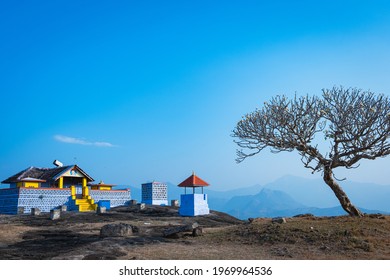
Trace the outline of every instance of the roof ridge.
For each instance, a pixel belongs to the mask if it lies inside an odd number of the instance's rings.
[[[32,166],[31,166],[22,171],[22,172],[17,178],[18,180],[22,180],[20,179],[23,178],[24,174],[26,174],[26,173],[36,167]]]
[[[54,169],[67,168],[73,166],[77,166],[75,165],[65,165],[67,166],[63,165],[65,166],[48,167],[33,167],[35,168],[43,170],[50,170]]]

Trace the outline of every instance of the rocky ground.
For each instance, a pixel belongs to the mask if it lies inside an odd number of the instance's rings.
[[[390,216],[368,215],[362,218],[343,217],[316,217],[308,215],[286,219],[280,223],[264,218],[242,221],[223,213],[212,211],[210,215],[195,217],[182,217],[178,215],[178,209],[173,207],[148,206],[145,210],[139,210],[136,206],[115,208],[104,214],[90,213],[62,212],[59,220],[51,220],[49,214],[43,214],[39,216],[23,215],[12,216],[0,215],[0,259],[6,260],[11,259],[59,259],[63,260],[72,259],[385,259],[390,260]],[[112,233],[101,234],[102,227],[109,225],[120,225],[128,230],[119,234]],[[168,235],[166,234],[189,225],[189,230]],[[191,226],[201,228],[193,232]]]

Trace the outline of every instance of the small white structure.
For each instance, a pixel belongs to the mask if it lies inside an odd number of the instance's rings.
[[[210,213],[208,205],[207,196],[207,194],[183,194],[185,195],[181,195],[181,205],[179,209],[179,214],[182,216],[191,216],[206,215]]]
[[[146,183],[142,184],[142,203],[144,203],[150,205],[164,205],[162,206],[168,205],[168,196],[167,192],[168,188],[167,184],[153,181],[154,182]]]
[[[203,187],[210,185],[200,178],[196,176],[193,171],[193,174],[177,186],[185,188],[185,194],[181,194],[181,201],[179,211],[180,216],[191,216],[206,215],[210,213],[208,205],[208,199],[207,194],[203,194]],[[195,194],[195,189],[200,187],[202,188],[202,194]],[[193,188],[193,194],[187,194],[187,187]]]

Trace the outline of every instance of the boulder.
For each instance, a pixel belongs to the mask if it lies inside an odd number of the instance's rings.
[[[100,237],[125,237],[132,236],[134,232],[138,232],[138,228],[129,224],[121,223],[119,224],[108,224],[102,227],[100,231]]]
[[[98,206],[97,212],[98,214],[102,214],[106,213],[106,207],[100,206],[99,208]]]
[[[385,219],[385,216],[382,214],[379,213],[375,214],[368,214],[368,217],[372,218],[381,219]]]
[[[17,214],[24,214],[24,207],[18,207],[17,210]]]
[[[130,199],[129,205],[132,206],[138,205],[137,204],[137,200],[132,199],[131,201]]]
[[[276,218],[272,218],[272,223],[278,223],[280,224],[285,223],[287,222],[285,218],[281,217],[274,217]]]
[[[60,209],[54,209],[50,211],[50,219],[52,220],[56,220],[60,218],[60,213],[61,213]]]
[[[174,207],[179,207],[179,201],[177,200],[171,200],[171,206]]]
[[[314,215],[310,213],[305,213],[307,214],[300,214],[293,216],[294,218],[307,217],[314,217]]]
[[[194,228],[192,232],[192,236],[195,237],[202,236],[203,234],[203,228],[201,227],[196,227],[198,228]]]
[[[165,229],[163,233],[164,237],[168,237],[181,232],[193,232],[193,230],[199,227],[199,224],[195,222],[195,223],[182,226],[176,226]]]
[[[41,210],[38,208],[31,208],[31,215],[33,216],[37,216],[41,214]]]

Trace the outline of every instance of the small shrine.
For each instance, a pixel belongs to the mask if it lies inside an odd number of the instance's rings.
[[[142,203],[144,203],[150,205],[159,205],[164,206],[168,205],[168,188],[167,184],[159,182],[154,181],[152,182],[142,184]]]
[[[204,195],[203,188],[210,185],[207,182],[196,176],[193,171],[193,174],[178,185],[180,187],[184,187],[186,193],[181,195],[181,202],[179,210],[179,214],[182,216],[191,216],[206,215],[210,213],[208,205],[208,201],[207,194]],[[187,188],[192,188],[192,194],[187,194]],[[196,193],[196,188],[201,188],[201,193]]]
[[[113,185],[104,183],[103,181],[97,184],[92,184],[93,178],[77,165],[71,165],[65,166],[56,159],[53,163],[56,167],[50,168],[30,167],[21,171],[1,182],[3,184],[9,184],[9,188],[0,188],[0,214],[14,214],[31,213],[31,209],[37,208],[42,212],[49,212],[54,209],[57,209],[63,206],[67,206],[67,209],[81,212],[96,211],[99,205],[107,208],[127,205],[131,199],[131,194],[130,190],[112,190]]]

